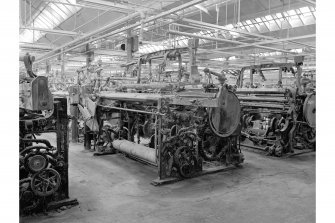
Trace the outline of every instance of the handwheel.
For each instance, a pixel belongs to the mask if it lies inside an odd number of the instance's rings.
[[[61,178],[59,173],[55,170],[50,168],[49,169],[45,169],[37,173],[32,177],[31,186],[33,192],[38,196],[43,196],[41,197],[49,196],[56,192],[60,186],[61,182]]]

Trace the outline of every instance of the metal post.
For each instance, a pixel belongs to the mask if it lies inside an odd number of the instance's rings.
[[[162,172],[163,168],[162,163],[162,144],[161,132],[162,122],[162,116],[159,115],[155,117],[157,117],[158,121],[157,125],[158,125],[157,129],[158,147],[158,166],[158,177],[160,181],[163,177],[163,173]],[[158,102],[157,107],[158,111],[156,112],[160,113],[162,104],[162,99],[158,99]]]
[[[278,85],[282,85],[282,69],[280,66],[279,70],[278,83]]]
[[[149,78],[151,82],[152,80],[152,61],[150,58],[149,63]]]
[[[141,64],[141,58],[139,58],[138,61],[138,65],[137,80],[138,85],[139,84],[141,79],[141,66],[142,62]]]
[[[64,81],[65,75],[65,64],[64,53],[62,53],[61,56],[61,80]]]
[[[180,53],[179,52],[178,59],[178,81],[180,82],[182,78],[182,58]]]
[[[245,71],[243,68],[241,71],[240,78],[239,82],[240,81],[239,85],[241,85],[238,87],[242,88],[243,86],[244,70]]]
[[[132,36],[131,30],[127,30],[126,50],[127,54],[127,61],[128,63],[132,61],[133,57],[132,52],[132,43],[131,34]]]
[[[254,84],[253,79],[253,75],[254,77],[253,73],[253,69],[250,69],[250,84],[252,88],[253,86],[253,82]]]
[[[46,73],[48,77],[49,75],[51,66],[50,65],[50,61],[48,60],[46,60]]]
[[[297,65],[296,81],[296,85],[298,89],[298,92],[301,93],[302,93],[301,82],[300,83],[301,79],[302,69],[300,65]]]
[[[78,107],[75,105],[70,105],[70,111],[72,119],[71,124],[71,132],[72,142],[76,142],[75,143],[79,142],[79,135],[78,120],[79,114]]]
[[[192,83],[200,83],[200,75],[198,71],[198,67],[196,64],[196,51],[199,43],[199,39],[195,38],[192,38],[188,40],[188,44],[190,61],[189,68],[190,66],[190,78]]]

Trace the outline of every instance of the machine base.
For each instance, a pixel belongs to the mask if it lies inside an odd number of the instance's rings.
[[[152,181],[151,184],[155,186],[160,186],[162,185],[174,183],[180,181],[187,179],[193,178],[209,174],[226,171],[236,168],[241,168],[242,166],[238,165],[240,166],[219,166],[206,168],[202,171],[189,178],[183,178],[171,177],[163,179],[158,179],[158,178]]]
[[[109,152],[95,152],[94,151],[93,156],[101,156],[108,155],[112,155],[118,153],[115,151],[111,151]]]
[[[47,211],[54,210],[64,206],[74,206],[79,205],[79,204],[78,200],[74,198],[75,199],[66,199],[58,201],[52,202],[50,202],[47,206]]]
[[[287,158],[303,154],[315,152],[315,150],[309,149],[301,149],[303,150],[298,149],[294,149],[294,152],[292,153],[285,153],[281,155],[283,156],[275,156],[273,157]],[[263,147],[250,145],[241,143],[241,149],[249,150],[250,151],[262,153],[266,154],[267,152]]]

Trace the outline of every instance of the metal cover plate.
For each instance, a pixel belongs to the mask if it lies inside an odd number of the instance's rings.
[[[240,104],[238,98],[233,92],[227,91],[227,95],[226,96],[224,105],[221,106],[223,107],[217,108],[211,108],[209,114],[209,121],[211,128],[215,134],[216,134],[221,137],[227,137],[234,133],[238,126],[240,121],[240,110],[241,112]]]
[[[315,94],[311,94],[306,97],[303,108],[303,113],[306,120],[310,127],[315,128],[316,126],[316,96]]]

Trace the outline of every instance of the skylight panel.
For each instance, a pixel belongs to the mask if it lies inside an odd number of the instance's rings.
[[[265,17],[261,17],[261,19],[263,22],[267,22],[267,19]]]
[[[273,17],[270,15],[268,15],[264,17],[267,19],[265,20],[269,21],[273,20]]]
[[[61,4],[57,4],[58,7],[67,15],[71,13],[71,11],[67,8],[70,6],[66,6]]]
[[[296,15],[296,11],[294,10],[290,10],[289,12],[288,10],[288,14],[291,16]]]
[[[36,17],[33,23],[32,21],[28,26],[34,26],[40,28],[52,29],[56,27],[80,9],[80,7],[78,7],[66,5],[49,3],[47,7],[46,8],[42,7],[38,8],[40,12]],[[21,33],[20,37],[20,41],[23,40],[27,42],[37,41],[44,33],[42,32],[34,31],[34,39],[31,30],[25,30]],[[70,3],[75,4],[77,0],[58,0],[58,2]]]
[[[47,18],[51,20],[51,24],[55,25],[53,24],[59,24],[60,23],[59,18],[57,18],[47,10],[46,9],[43,13],[45,14]]]
[[[313,7],[309,7],[309,8],[311,12],[315,12],[317,10]]]
[[[255,24],[255,28],[256,27],[259,32],[260,30],[261,29],[259,24]]]
[[[55,12],[61,16],[64,21],[66,19],[66,15],[58,6],[54,4],[50,4],[50,6]]]
[[[262,20],[259,18],[254,19],[259,23],[262,23]]]
[[[281,13],[276,13],[276,17],[278,18],[282,18],[283,17]]]
[[[36,20],[40,20],[44,22],[45,26],[45,28],[51,28],[53,27],[53,23],[49,17],[48,17],[44,14],[40,14],[37,18]]]
[[[226,27],[226,28],[231,29],[235,28],[234,27],[233,24],[228,24]]]
[[[35,18],[35,21],[39,21],[41,23],[41,27],[39,28],[51,28],[51,26],[50,21],[45,19],[44,16],[40,15],[36,20]]]
[[[246,20],[246,22],[248,25],[252,25],[252,22],[250,20]]]
[[[294,15],[290,17],[290,19],[295,20],[295,19],[299,19],[299,16],[298,15]]]
[[[42,24],[40,20],[35,20],[33,24],[34,24],[34,27],[41,28],[45,28],[45,25],[43,23]]]
[[[309,7],[302,7],[304,8],[300,8],[300,10],[303,14],[304,13],[310,12],[310,11]]]

